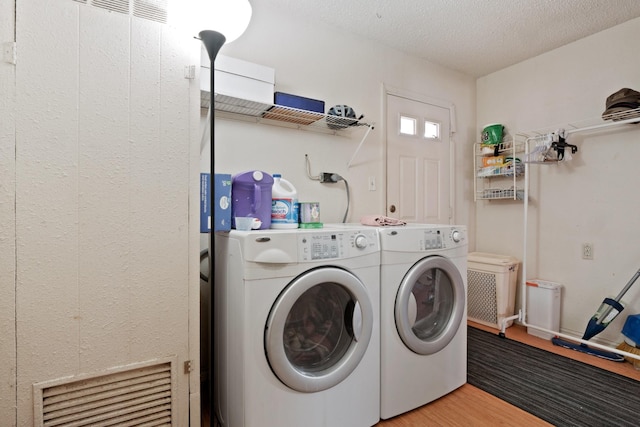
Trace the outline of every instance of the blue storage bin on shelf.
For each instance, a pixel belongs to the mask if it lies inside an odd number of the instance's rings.
[[[309,125],[312,123],[324,118],[324,101],[317,100],[279,92],[275,92],[274,97],[275,105],[268,110],[262,117],[268,119],[288,122],[303,125]]]
[[[274,104],[298,109],[320,113],[324,114],[325,106],[324,101],[294,95],[281,92],[275,92],[274,97]]]

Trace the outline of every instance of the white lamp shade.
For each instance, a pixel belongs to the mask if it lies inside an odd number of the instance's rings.
[[[208,0],[212,6],[210,15],[205,17],[201,30],[213,30],[219,32],[225,36],[227,44],[234,41],[244,33],[248,26],[252,15],[252,8],[248,0]]]
[[[226,43],[230,43],[242,35],[248,26],[252,13],[252,8],[248,0],[170,0],[169,21],[173,26],[184,29],[196,37],[200,31],[207,30],[217,31],[225,36]]]

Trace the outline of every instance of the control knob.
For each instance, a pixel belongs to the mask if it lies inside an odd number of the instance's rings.
[[[457,243],[461,241],[462,237],[460,232],[457,230],[453,230],[451,236],[453,241]]]
[[[354,242],[355,246],[360,249],[363,249],[367,247],[367,240],[366,236],[362,235],[357,235]]]

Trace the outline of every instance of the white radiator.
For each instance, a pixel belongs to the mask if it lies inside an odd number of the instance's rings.
[[[499,329],[504,318],[514,315],[516,286],[518,266],[518,260],[514,257],[478,252],[468,254],[468,265],[467,276],[468,282],[467,305],[467,316],[469,320]],[[510,319],[505,326],[510,327],[514,322]]]
[[[176,374],[175,369],[176,364],[174,358],[168,360],[148,362],[123,367],[111,370],[106,374],[73,377],[34,384],[34,425],[38,427],[61,426],[69,427],[80,426],[163,426],[174,425],[176,412],[174,404]]]

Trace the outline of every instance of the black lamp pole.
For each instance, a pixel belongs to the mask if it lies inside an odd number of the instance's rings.
[[[215,134],[214,129],[214,111],[215,103],[214,80],[214,65],[217,54],[226,41],[225,36],[218,32],[210,30],[204,30],[199,33],[199,37],[203,43],[208,53],[210,61],[210,192],[210,199],[209,210],[211,218],[211,228],[209,232],[209,277],[208,323],[210,346],[209,344],[208,372],[209,408],[210,420],[214,420],[215,415],[214,396],[214,320],[213,312],[214,310],[214,287],[213,283],[214,277],[214,240],[213,231],[215,223],[215,214],[214,206],[215,202],[214,191],[215,186],[214,145]]]

